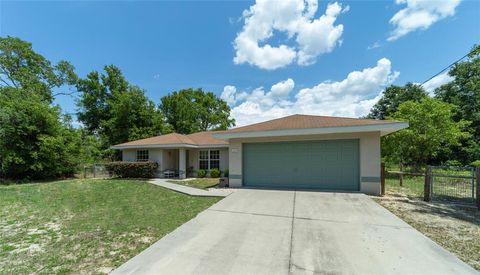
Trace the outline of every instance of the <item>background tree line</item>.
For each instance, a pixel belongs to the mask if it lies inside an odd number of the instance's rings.
[[[230,116],[230,109],[226,102],[218,98],[211,92],[205,92],[201,89],[186,89],[174,92],[162,98],[158,106],[145,96],[145,91],[127,81],[119,68],[113,65],[105,66],[102,72],[92,71],[85,78],[81,78],[76,75],[74,66],[63,60],[54,64],[33,50],[31,44],[18,38],[10,37],[0,37],[0,178],[19,179],[34,179],[64,177],[73,175],[81,164],[95,163],[102,160],[119,158],[117,154],[109,149],[110,145],[172,132],[187,134],[202,130],[226,129],[234,125],[234,121]],[[55,97],[61,94],[76,94],[78,111],[77,116],[81,127],[73,127],[71,116],[62,112],[60,106],[53,104]]]
[[[404,86],[398,86],[392,85],[385,90],[382,97],[373,107],[367,117],[377,119],[387,119],[409,121],[410,127],[382,138],[382,156],[388,163],[401,163],[419,168],[429,164],[471,165],[480,166],[480,45],[475,45],[469,54],[467,59],[452,66],[448,73],[454,80],[435,89],[431,97],[420,85],[409,83]]]
[[[158,105],[146,97],[144,90],[128,82],[119,68],[113,65],[105,66],[102,72],[92,71],[83,78],[77,76],[74,67],[67,61],[51,62],[33,50],[30,43],[14,37],[0,37],[0,178],[23,179],[36,179],[72,176],[80,165],[119,157],[109,147],[115,144],[172,132],[187,134],[198,131],[224,129],[234,126],[235,121],[230,117],[230,109],[226,102],[216,97],[214,93],[196,89],[185,89],[173,92],[161,98]],[[409,121],[411,127],[382,138],[382,156],[386,161],[419,167],[429,164],[451,163],[467,165],[480,160],[480,47],[475,45],[466,61],[455,64],[448,72],[453,81],[438,88],[430,95],[419,85],[409,83],[404,86],[391,86],[386,88],[382,97],[369,113],[368,118]],[[62,112],[61,107],[52,103],[59,94],[76,94],[78,111],[76,115],[81,126],[73,128],[71,116]]]

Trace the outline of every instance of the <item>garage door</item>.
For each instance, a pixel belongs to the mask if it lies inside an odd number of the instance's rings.
[[[335,190],[359,191],[359,140],[324,140],[322,141],[290,142],[243,143],[243,185],[250,187],[288,188]]]

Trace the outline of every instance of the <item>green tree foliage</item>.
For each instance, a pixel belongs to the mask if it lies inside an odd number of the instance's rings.
[[[419,101],[424,98],[428,96],[428,95],[422,87],[418,85],[410,83],[408,83],[404,86],[398,86],[392,85],[386,88],[381,98],[372,108],[370,112],[367,117],[369,118],[382,120],[396,112],[399,106],[403,103],[407,101]]]
[[[435,90],[436,98],[454,105],[454,121],[468,120],[472,122],[471,127],[472,137],[463,141],[461,146],[457,149],[460,155],[459,160],[466,162],[480,159],[480,45],[476,45],[472,50],[467,61],[461,62],[453,66],[449,73],[455,79],[451,82],[443,85]]]
[[[3,87],[0,96],[0,153],[1,173],[3,177],[16,179],[27,178],[49,178],[72,175],[79,164],[78,158],[81,139],[76,130],[71,127],[66,120],[61,120],[60,108],[56,106],[50,106],[43,101],[41,96],[22,89],[8,88],[7,93]]]
[[[470,123],[463,120],[457,122],[453,120],[453,105],[428,97],[426,97],[417,102],[409,101],[400,104],[396,112],[391,115],[388,119],[407,121],[409,122],[409,127],[398,132],[385,136],[382,141],[383,150],[383,154],[388,161],[421,167],[432,162],[441,154],[445,154],[444,150],[449,150],[450,146],[459,144],[462,138],[466,138],[470,134],[464,130]]]
[[[67,118],[61,115],[59,106],[50,106],[54,96],[52,90],[64,88],[76,81],[74,69],[67,61],[61,61],[54,65],[33,50],[30,43],[12,37],[0,38],[0,176],[13,179],[61,177],[73,174],[78,164],[80,137],[77,130],[71,127]]]
[[[50,103],[53,99],[55,95],[52,93],[52,89],[74,84],[77,78],[74,72],[74,67],[69,63],[65,61],[61,61],[54,65],[49,61],[39,54],[33,51],[31,44],[18,38],[8,37],[0,37],[0,87],[4,88],[6,87],[22,89],[30,93],[38,95],[39,99]],[[3,90],[4,93],[12,90]]]
[[[172,126],[175,132],[183,134],[188,134],[199,131],[214,130],[224,130],[231,126],[235,125],[234,119],[230,118],[230,108],[226,102],[218,97],[212,92],[205,92],[201,89],[193,89],[189,88],[174,92],[161,98],[160,108],[164,114],[167,122]]]
[[[106,149],[111,145],[153,136],[170,131],[165,125],[163,117],[161,113],[155,106],[155,104],[146,97],[144,91],[128,82],[119,69],[115,65],[105,66],[103,75],[95,71],[88,74],[86,78],[78,81],[77,88],[80,93],[78,118],[84,125],[88,133],[98,135],[101,139],[103,149]]]

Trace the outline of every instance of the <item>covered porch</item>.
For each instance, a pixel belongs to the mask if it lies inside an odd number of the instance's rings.
[[[122,161],[152,161],[158,163],[156,177],[161,178],[167,178],[184,179],[190,177],[196,177],[196,170],[201,169],[208,171],[214,168],[218,168],[222,172],[228,169],[228,147],[216,148],[203,148],[181,147],[164,147],[162,148],[131,148],[122,150]]]

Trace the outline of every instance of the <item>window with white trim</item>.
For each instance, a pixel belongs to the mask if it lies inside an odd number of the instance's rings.
[[[208,170],[210,170],[216,168],[220,169],[220,151],[218,150],[203,150],[199,152],[199,169]]]
[[[144,162],[149,160],[149,151],[147,150],[137,150],[136,153],[136,161],[139,162]]]
[[[199,169],[208,170],[209,170],[209,152],[207,151],[200,151],[199,154]]]
[[[219,168],[220,161],[220,157],[219,150],[211,150],[210,153],[210,170],[215,168],[219,169],[220,167]]]

